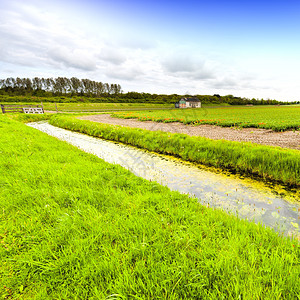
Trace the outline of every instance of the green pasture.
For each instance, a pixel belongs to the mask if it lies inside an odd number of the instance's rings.
[[[129,112],[115,112],[113,116],[121,118],[136,118],[142,121],[171,122],[181,122],[185,124],[199,125],[204,124],[208,124],[227,127],[235,126],[238,127],[249,127],[271,129],[275,131],[296,130],[300,130],[300,106],[261,106],[257,107],[253,106],[249,107],[243,106],[223,107],[222,108],[206,107],[198,109],[174,109],[165,111]]]
[[[99,112],[125,110],[125,111],[132,110],[138,110],[169,109],[174,108],[174,104],[162,104],[140,103],[82,103],[61,103],[47,102],[43,102],[44,110],[48,111],[52,111],[56,112],[57,109],[60,112]],[[27,105],[39,105],[42,103],[40,102],[0,102],[0,104],[6,104]]]
[[[137,177],[120,166],[109,164],[94,156],[9,118],[5,115],[0,115],[0,185],[0,295],[2,299],[297,299],[300,293],[299,276],[300,247],[298,241],[280,236],[270,229],[237,218],[222,211],[201,206],[196,199],[171,191],[167,188]]]

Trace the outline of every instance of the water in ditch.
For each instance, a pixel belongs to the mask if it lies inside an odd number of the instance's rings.
[[[270,187],[263,183],[225,173],[215,172],[208,168],[197,166],[169,157],[152,153],[132,147],[92,137],[82,134],[55,127],[45,122],[35,122],[28,125],[75,146],[86,152],[91,153],[110,163],[119,164],[135,174],[148,180],[154,181],[167,186],[171,189],[197,197],[200,203],[207,206],[221,208],[231,213],[237,214],[239,217],[261,223],[287,235],[294,236],[300,240],[300,193],[287,191],[278,186],[274,186]]]

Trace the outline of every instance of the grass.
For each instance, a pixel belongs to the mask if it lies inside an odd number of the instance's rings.
[[[296,130],[300,130],[300,106],[281,106],[277,107],[271,106],[261,106],[257,107],[227,107],[219,108],[207,107],[200,109],[176,109],[165,111],[131,112],[115,112],[113,116],[121,118],[136,118],[142,121],[171,122],[178,122],[195,125],[207,124],[228,127],[232,127],[232,126],[244,128],[248,127],[270,129],[275,131]]]
[[[175,106],[172,104],[162,104],[140,103],[71,103],[57,103],[55,107],[54,101],[53,103],[49,102],[43,102],[44,110],[52,111],[56,111],[56,106],[59,112],[95,112],[110,111],[127,110],[125,111],[132,110],[139,110],[160,109],[169,109]],[[41,104],[41,102],[30,103],[26,102],[1,102],[1,104],[6,104],[29,105],[34,105]]]
[[[81,132],[90,135],[127,144],[146,149],[150,151],[176,156],[188,161],[194,162],[245,174],[258,176],[260,178],[277,181],[286,185],[295,186],[300,186],[300,152],[296,150],[292,150],[260,145],[244,142],[237,142],[222,140],[212,140],[202,137],[194,137],[183,134],[175,134],[158,131],[150,131],[141,129],[103,124],[89,121],[79,120],[74,117],[58,116],[53,116],[50,121],[51,124],[71,130]]]
[[[0,116],[1,135],[0,140],[0,245],[0,296],[5,299],[201,299],[296,299],[300,293],[298,281],[300,273],[299,259],[300,247],[297,241],[280,236],[272,230],[231,216],[220,210],[214,210],[200,205],[197,200],[170,190],[155,183],[141,179],[119,166],[106,163],[100,159],[5,116]]]

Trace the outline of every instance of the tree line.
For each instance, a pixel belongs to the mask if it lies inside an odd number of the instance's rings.
[[[231,95],[220,96],[219,94],[209,95],[186,95],[170,94],[172,95],[131,92],[124,93],[120,85],[98,82],[87,79],[79,79],[75,77],[69,78],[64,77],[50,78],[44,78],[34,77],[33,79],[27,78],[11,78],[0,79],[0,95],[2,95],[2,101],[11,102],[37,102],[36,97],[42,98],[41,100],[45,102],[81,102],[126,103],[148,103],[169,104],[177,102],[183,97],[197,97],[204,104],[212,104],[221,105],[225,103],[232,105],[245,105],[249,104],[256,105],[262,105],[291,104],[300,103],[299,101],[289,102],[283,102],[272,99],[261,99],[238,97]]]
[[[40,96],[55,96],[67,94],[76,95],[96,96],[107,95],[116,95],[122,92],[120,84],[113,84],[98,82],[87,79],[79,79],[75,77],[69,78],[64,77],[50,78],[44,78],[34,77],[33,79],[27,78],[14,78],[10,77],[5,79],[0,79],[0,89],[6,93],[12,95],[27,95]]]

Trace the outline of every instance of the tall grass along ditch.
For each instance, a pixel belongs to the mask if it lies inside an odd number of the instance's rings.
[[[237,142],[222,140],[211,140],[207,138],[199,137],[193,137],[183,134],[175,134],[157,131],[154,132],[140,129],[97,123],[89,121],[79,120],[73,117],[61,116],[55,116],[50,119],[50,124],[60,127],[87,134],[93,136],[120,142],[142,148],[152,151],[179,157],[185,160],[247,174],[258,176],[261,178],[279,182],[291,186],[300,186],[300,155],[299,151],[274,147],[258,145],[246,142]]]
[[[300,273],[299,259],[300,247],[296,240],[281,237],[270,229],[237,218],[219,210],[214,210],[200,205],[197,200],[170,190],[153,182],[149,182],[134,175],[120,166],[108,164],[96,157],[20,123],[1,115],[0,120],[1,133],[0,138],[0,235],[1,241],[0,294],[2,298],[47,299],[102,299],[106,298],[137,299],[296,299],[300,292],[298,281]]]

